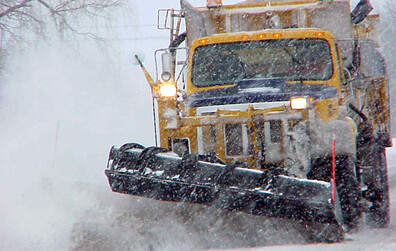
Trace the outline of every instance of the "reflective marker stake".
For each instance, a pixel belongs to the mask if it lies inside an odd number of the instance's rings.
[[[335,203],[336,192],[335,175],[335,163],[336,165],[335,158],[335,150],[336,144],[335,137],[335,133],[333,130],[332,135],[332,176],[331,180],[332,190],[332,203]]]

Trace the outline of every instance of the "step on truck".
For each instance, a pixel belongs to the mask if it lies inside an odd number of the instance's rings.
[[[224,5],[221,0],[208,0],[205,7],[196,7],[182,0],[180,10],[166,9],[158,10],[158,28],[170,30],[169,47],[155,51],[156,69],[155,76],[150,75],[137,54],[132,57],[139,64],[147,80],[153,96],[156,146],[145,147],[135,142],[111,147],[106,172],[112,191],[164,201],[202,204],[220,209],[270,217],[286,218],[297,221],[311,230],[311,241],[342,241],[346,232],[356,230],[362,222],[372,227],[386,227],[389,223],[389,199],[386,155],[385,148],[391,146],[388,83],[385,63],[380,53],[378,37],[379,15],[370,15],[372,8],[369,1],[362,0],[352,11],[348,0],[249,0],[231,5]]]

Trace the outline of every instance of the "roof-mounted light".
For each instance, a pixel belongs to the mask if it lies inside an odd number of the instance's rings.
[[[283,36],[279,33],[274,33],[273,36],[275,38],[280,38]]]
[[[205,39],[200,39],[199,42],[202,46],[203,45],[207,43],[207,40]]]
[[[218,8],[222,6],[222,0],[207,0],[206,3],[207,8]]]
[[[259,34],[256,36],[260,39],[262,39],[266,38],[266,35],[265,34]]]

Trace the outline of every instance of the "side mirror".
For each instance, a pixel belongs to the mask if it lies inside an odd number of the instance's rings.
[[[173,54],[169,52],[166,52],[161,55],[162,65],[162,72],[161,77],[163,81],[168,81],[173,78],[174,66],[174,58]]]
[[[371,5],[370,1],[366,0],[360,0],[358,4],[356,6],[351,13],[351,22],[356,25],[362,22],[369,14],[373,9],[372,5]]]

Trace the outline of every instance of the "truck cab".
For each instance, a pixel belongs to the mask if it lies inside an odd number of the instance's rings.
[[[329,157],[333,130],[341,143],[338,153],[354,156],[356,149],[355,145],[356,131],[354,122],[346,116],[342,92],[342,85],[344,81],[342,62],[331,32],[319,29],[298,29],[267,30],[218,34],[199,38],[193,41],[189,51],[186,82],[187,86],[183,99],[171,98],[163,99],[164,103],[159,103],[160,109],[168,111],[159,114],[170,114],[170,109],[178,107],[178,111],[172,112],[177,117],[163,119],[164,123],[160,128],[161,146],[178,153],[195,153],[203,155],[215,155],[226,163],[239,162],[248,167],[263,169],[270,167],[283,167],[292,170],[309,170],[312,158]],[[174,128],[169,126],[171,121],[177,121]]]

